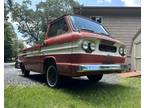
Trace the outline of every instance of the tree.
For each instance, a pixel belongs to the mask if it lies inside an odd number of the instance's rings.
[[[16,42],[16,32],[15,34],[14,29],[11,23],[7,22],[5,22],[4,25],[4,61],[6,62],[7,61],[11,61],[14,56],[15,58],[17,54],[16,50],[17,51],[15,47],[16,45],[15,46]]]
[[[21,40],[17,40],[17,50],[19,54],[20,50],[21,50],[26,47],[23,43],[23,41]]]
[[[10,10],[11,10],[13,5],[13,1],[11,0],[6,0],[6,2],[4,4],[4,60],[5,62],[10,61],[12,61],[12,58],[17,56],[17,49],[14,47],[18,46],[16,45],[17,41],[16,34],[14,31],[14,29],[11,23],[9,22],[8,21],[10,14]]]
[[[12,0],[6,0],[6,2],[4,4],[4,20],[7,21],[9,17],[8,18],[8,13],[9,15],[11,8],[12,10],[13,2]]]
[[[20,40],[18,40],[16,34],[12,25],[11,22],[8,22],[9,17],[12,9],[13,9],[13,1],[11,0],[7,0],[4,5],[4,20],[5,18],[4,25],[4,60],[5,62],[10,61],[12,61],[12,58],[15,58],[17,56],[18,52],[18,50],[24,48],[23,42]]]
[[[22,2],[22,4],[15,3],[13,4],[12,15],[13,21],[18,22],[18,29],[20,33],[22,33],[24,38],[26,38],[27,43],[35,43],[39,41],[41,39],[40,36],[44,36],[45,33],[47,29],[47,25],[49,21],[54,19],[62,15],[67,14],[72,14],[73,12],[73,6],[78,6],[79,4],[79,3],[73,0],[46,0],[45,2],[41,2],[36,6],[36,10],[30,9],[31,2],[30,0],[26,0]]]

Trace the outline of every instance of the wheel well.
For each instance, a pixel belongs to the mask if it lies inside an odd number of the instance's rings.
[[[56,66],[56,63],[54,59],[52,58],[48,58],[44,60],[43,67],[43,71],[45,74],[47,66],[51,65],[52,64]]]
[[[20,67],[21,69],[23,64],[25,64],[21,62],[20,65]]]

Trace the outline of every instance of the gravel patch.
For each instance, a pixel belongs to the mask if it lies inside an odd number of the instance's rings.
[[[30,72],[30,77],[27,77],[29,78],[23,76],[20,69],[16,69],[12,64],[13,63],[8,63],[4,65],[4,84],[5,86],[10,85],[29,85],[27,86],[32,85],[45,84],[45,79],[44,75],[42,75],[32,72]]]
[[[15,63],[5,63],[4,66],[5,71],[4,72],[4,84],[5,86],[12,85],[22,85],[26,86],[37,85],[46,85],[46,83],[45,76],[37,73],[31,72],[30,71],[30,76],[27,78],[22,76],[24,75],[21,74],[21,70],[20,69],[16,69],[13,64]],[[106,74],[106,76],[105,74],[100,82],[104,83],[113,84],[117,84],[119,82],[120,78],[117,74]],[[72,79],[76,81],[73,82],[82,81],[80,82],[84,81],[84,84],[86,80],[89,80],[85,77],[81,77],[81,78]]]

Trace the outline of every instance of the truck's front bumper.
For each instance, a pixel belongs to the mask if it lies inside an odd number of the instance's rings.
[[[88,71],[92,72],[91,71],[103,72],[107,72],[110,71],[108,72],[115,71],[120,71],[118,72],[122,71],[126,71],[127,70],[127,66],[123,64],[94,64],[90,65],[80,65],[78,71],[76,72],[90,72]]]
[[[118,73],[123,72],[127,70],[127,66],[123,64],[59,64],[56,66],[58,66],[57,68],[59,71],[61,75],[69,76],[73,77],[80,76],[95,75],[100,73],[105,74],[114,73]]]

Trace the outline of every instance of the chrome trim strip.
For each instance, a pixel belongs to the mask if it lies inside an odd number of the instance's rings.
[[[81,65],[79,66],[79,70],[76,72],[82,72],[95,71],[116,71],[120,70],[118,71],[125,70],[125,66],[120,64],[97,64],[95,65]]]

